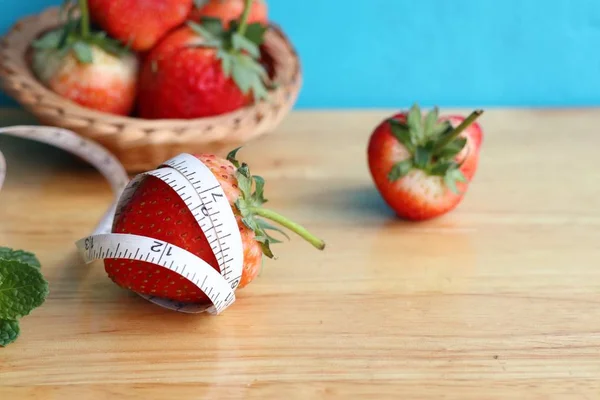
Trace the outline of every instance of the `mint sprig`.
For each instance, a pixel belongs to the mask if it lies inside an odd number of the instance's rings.
[[[0,346],[5,346],[15,341],[20,334],[19,319],[30,314],[35,309],[44,303],[49,292],[49,286],[41,271],[41,264],[34,254],[21,250],[15,250],[0,246]]]

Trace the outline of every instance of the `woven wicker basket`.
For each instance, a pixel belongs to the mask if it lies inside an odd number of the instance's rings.
[[[36,117],[40,123],[72,130],[103,145],[117,157],[128,171],[132,173],[155,168],[160,163],[173,156],[183,152],[210,152],[221,154],[254,138],[273,131],[293,106],[300,90],[302,79],[300,61],[292,45],[283,32],[276,25],[271,25],[266,35],[264,46],[274,64],[274,78],[278,85],[271,93],[270,99],[230,113],[213,117],[185,120],[177,119],[150,120],[112,115],[85,108],[57,95],[41,84],[34,76],[27,61],[31,42],[45,32],[60,24],[59,8],[52,7],[37,15],[30,16],[18,21],[4,37],[0,45],[0,80],[2,89]]]

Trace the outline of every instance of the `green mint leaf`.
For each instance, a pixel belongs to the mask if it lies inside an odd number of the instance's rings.
[[[463,149],[467,143],[467,139],[462,137],[458,137],[451,142],[440,150],[436,152],[436,156],[443,158],[452,158],[459,154]]]
[[[93,62],[93,55],[91,46],[87,43],[82,41],[76,41],[73,46],[73,50],[77,58],[80,62],[85,64],[89,64]]]
[[[40,270],[41,265],[39,261],[35,255],[29,252],[21,250],[14,250],[10,248],[4,247],[0,247],[0,259],[7,260],[14,260],[22,262],[30,265]]]
[[[200,9],[201,8],[209,2],[209,0],[194,0],[194,3],[195,7]]]
[[[411,108],[408,114],[407,119],[407,123],[410,129],[419,140],[424,138],[424,134],[422,120],[422,115],[420,107],[415,103]]]
[[[243,36],[236,32],[232,36],[232,45],[235,50],[240,50],[245,51],[255,58],[260,58],[260,51],[258,46],[247,38]]]
[[[0,260],[0,319],[8,319],[12,320],[20,318],[27,315],[34,309],[42,305],[44,302],[48,293],[48,284],[41,273],[39,269],[21,261],[13,260]]]
[[[413,167],[413,163],[412,159],[408,159],[403,161],[396,163],[392,168],[388,174],[388,180],[393,182],[402,178],[408,174]]]
[[[13,342],[17,339],[20,333],[20,328],[17,320],[6,320],[0,319],[0,346],[4,347]]]
[[[203,16],[201,19],[201,27],[205,29],[211,36],[216,37],[222,36],[224,32],[224,28],[221,19],[212,17]]]
[[[394,119],[390,119],[389,121],[392,134],[409,152],[413,152],[415,144],[411,135],[409,128],[405,123],[398,121]]]
[[[431,160],[432,154],[430,149],[425,147],[426,146],[418,146],[415,151],[414,158],[414,163],[417,168],[425,169]]]
[[[436,136],[431,133],[433,132],[438,120],[439,116],[439,111],[438,107],[434,107],[427,115],[425,119],[424,128],[425,136],[430,137],[434,137]]]
[[[259,23],[252,23],[247,26],[245,37],[254,44],[258,46],[262,45],[264,41],[264,37],[268,27]]]

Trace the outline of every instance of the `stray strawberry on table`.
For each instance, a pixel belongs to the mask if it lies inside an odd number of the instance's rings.
[[[484,112],[478,109],[465,118],[459,115],[440,116],[438,108],[434,108],[424,116],[416,103],[408,112],[401,112],[381,122],[371,134],[367,150],[368,166],[375,185],[385,202],[402,218],[415,221],[431,219],[442,215],[456,208],[464,197],[477,170],[483,136],[482,127],[474,121]]]

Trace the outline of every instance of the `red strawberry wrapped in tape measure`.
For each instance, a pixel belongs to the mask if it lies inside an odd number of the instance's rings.
[[[385,201],[400,217],[415,221],[429,219],[440,216],[454,209],[462,200],[477,170],[483,135],[481,127],[475,121],[484,111],[476,110],[466,118],[458,115],[440,116],[437,107],[424,116],[416,103],[408,112],[401,112],[387,119],[378,125],[371,135],[367,151],[369,169],[376,187]]]
[[[203,154],[196,156],[212,173],[226,196],[236,221],[243,248],[243,268],[238,288],[243,288],[255,279],[261,267],[263,255],[273,258],[271,244],[280,242],[269,231],[276,231],[287,235],[271,221],[296,233],[320,250],[325,249],[325,243],[310,233],[306,229],[275,212],[264,207],[264,180],[259,176],[251,175],[248,165],[236,161],[237,148],[224,159],[211,154]],[[208,240],[193,214],[176,190],[160,179],[149,176],[142,181],[124,207],[116,217],[113,226],[113,233],[137,235],[164,241],[187,251],[207,262],[214,270],[219,271],[219,264]],[[106,272],[117,285],[143,295],[153,296],[181,303],[204,303],[209,300],[208,296],[189,280],[174,271],[146,261],[107,257],[104,261]]]

